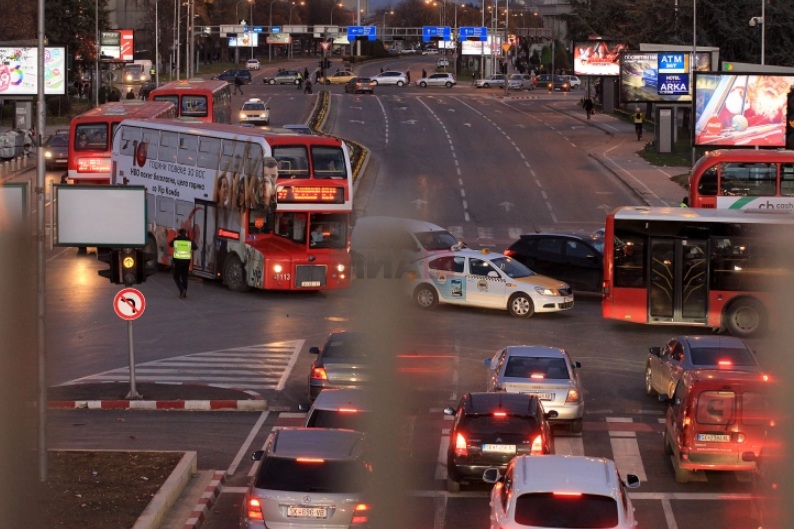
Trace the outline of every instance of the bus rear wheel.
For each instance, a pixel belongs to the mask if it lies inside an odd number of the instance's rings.
[[[246,279],[245,267],[236,253],[228,256],[224,264],[223,273],[223,282],[231,291],[238,292],[245,292],[251,289],[247,284]]]
[[[758,301],[750,299],[741,299],[733,302],[728,308],[725,314],[725,325],[730,334],[740,338],[744,338],[759,334],[764,329],[766,321],[766,315],[764,309]]]

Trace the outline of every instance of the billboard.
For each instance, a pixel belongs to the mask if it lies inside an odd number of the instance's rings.
[[[242,33],[238,33],[236,37],[229,37],[228,47],[257,47],[259,34],[254,32],[246,32]],[[273,38],[279,35],[286,35],[287,42],[289,39],[289,34],[274,34],[267,40],[272,44],[279,44]]]
[[[132,62],[134,58],[133,54],[134,46],[134,32],[130,29],[124,30],[104,31],[100,32],[100,60],[104,62]]]
[[[462,55],[473,55],[478,56],[482,55],[489,56],[502,56],[501,36],[496,36],[488,35],[486,41],[461,41]]]
[[[690,71],[691,52],[622,51],[620,58],[620,101],[625,102],[673,102],[688,103],[692,101]],[[696,71],[710,71],[711,52],[697,52]],[[676,94],[676,82],[687,88]],[[684,59],[683,62],[667,61],[667,59]],[[659,70],[660,61],[663,66],[661,76]]]
[[[0,48],[0,96],[21,95],[31,96],[38,94],[38,51],[36,47],[30,48]],[[49,95],[60,95],[65,94],[66,82],[66,71],[65,48],[49,48],[44,49],[44,94]]]
[[[626,44],[600,40],[574,43],[574,74],[579,75],[614,76],[620,76],[620,52],[628,48]]]
[[[759,73],[697,72],[695,76],[695,118],[694,145],[700,146],[785,147],[786,121],[788,93],[794,89],[794,75],[779,75]]]

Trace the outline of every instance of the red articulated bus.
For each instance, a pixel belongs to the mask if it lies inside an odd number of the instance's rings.
[[[176,105],[178,117],[192,118],[207,122],[230,124],[232,117],[231,98],[231,86],[226,81],[193,79],[191,80],[173,81],[151,91],[149,95],[149,101],[167,101]]]

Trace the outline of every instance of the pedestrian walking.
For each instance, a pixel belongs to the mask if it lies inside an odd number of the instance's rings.
[[[589,96],[584,99],[583,104],[583,108],[585,109],[588,121],[590,119],[593,112],[594,106],[592,99]]]
[[[303,77],[301,72],[298,72],[297,75],[297,89],[300,90],[303,86]]]
[[[310,78],[310,73],[307,67],[304,68],[303,76],[304,80],[309,80]]]
[[[422,69],[421,76],[422,74],[422,78],[426,78],[427,77],[427,73],[425,69]],[[409,81],[410,83],[410,79],[409,77]]]
[[[311,80],[307,77],[305,81],[304,95],[305,94],[312,94],[312,84]]]
[[[242,78],[238,75],[240,74],[236,74],[234,78],[234,94],[236,94],[239,92],[240,95],[243,95],[242,87],[243,83]]]
[[[633,119],[638,142],[642,139],[644,117],[639,107],[636,107],[633,115]]]
[[[173,248],[173,271],[174,279],[179,289],[179,299],[187,298],[188,278],[192,256],[192,252],[199,248],[187,235],[187,231],[182,227],[177,236],[168,245]]]
[[[407,83],[410,84],[411,82],[411,78],[410,71],[408,70],[406,71],[406,75]]]

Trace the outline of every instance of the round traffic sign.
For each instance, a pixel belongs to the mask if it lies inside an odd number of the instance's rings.
[[[145,299],[143,295],[139,290],[132,288],[125,288],[115,295],[113,303],[116,314],[121,318],[125,320],[134,320],[141,316],[145,309]]]

